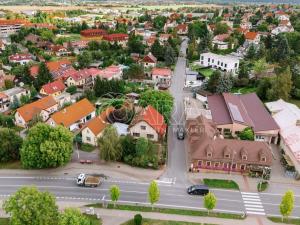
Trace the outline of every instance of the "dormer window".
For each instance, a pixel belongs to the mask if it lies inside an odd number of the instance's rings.
[[[261,157],[261,161],[264,162],[266,162],[266,157]]]
[[[242,155],[242,160],[247,160],[247,155]]]
[[[212,153],[210,152],[208,152],[207,155],[207,157],[212,157]]]
[[[230,158],[230,154],[225,154],[225,158]]]

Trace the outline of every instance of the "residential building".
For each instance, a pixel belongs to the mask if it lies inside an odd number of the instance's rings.
[[[63,45],[65,48],[70,49],[70,48],[73,49],[73,52],[78,55],[79,54],[84,51],[84,50],[88,48],[88,45],[89,41],[85,40],[78,40],[80,41],[65,42]]]
[[[234,46],[228,42],[228,40],[230,36],[230,34],[219,34],[221,35],[217,35],[213,38],[212,43],[213,47],[221,50],[225,50],[229,48],[233,48]]]
[[[102,135],[104,130],[109,124],[107,121],[107,117],[109,114],[113,109],[114,108],[108,108],[108,109],[101,113],[101,115],[95,117],[86,123],[81,131],[82,138],[82,142],[88,144],[95,146],[99,145],[98,144],[98,140]]]
[[[260,36],[258,32],[247,32],[245,35],[245,40],[249,45],[251,44],[258,45],[260,41]]]
[[[57,80],[50,83],[46,83],[48,84],[43,85],[40,91],[41,94],[44,95],[53,95],[51,96],[55,97],[61,94],[65,89],[66,88],[64,84],[61,80]]]
[[[15,63],[19,64],[24,65],[32,61],[33,60],[33,56],[31,54],[27,53],[19,53],[9,56],[9,62],[11,63]]]
[[[272,28],[271,34],[276,36],[277,35],[281,33],[285,33],[294,32],[294,30],[293,26],[289,25],[291,26],[285,25],[281,25],[277,27],[273,29]]]
[[[91,68],[89,69],[83,69],[70,74],[71,75],[67,77],[65,82],[68,87],[73,86],[82,86],[86,84],[92,83],[93,77],[94,76],[95,76],[99,73],[95,73],[92,71],[101,71],[98,69]]]
[[[101,79],[105,79],[109,80],[116,79],[118,80],[122,78],[123,74],[123,70],[121,66],[119,65],[112,65],[110,66],[100,70],[97,70],[97,74],[96,72],[94,76],[93,74],[93,78],[95,81],[96,77],[100,77]]]
[[[128,40],[129,38],[128,34],[118,33],[114,33],[116,34],[109,34],[104,36],[103,39],[113,44],[114,43],[118,43],[116,44],[123,46],[121,47],[126,47],[127,45]]]
[[[270,149],[265,142],[245,141],[234,139],[224,139],[219,133],[217,127],[212,120],[209,120],[202,116],[196,118],[187,120],[186,125],[187,132],[189,161],[190,165],[188,169],[192,172],[215,171],[229,173],[233,172],[246,173],[253,171],[262,173],[272,165],[272,154]]]
[[[156,67],[152,69],[151,74],[152,79],[155,83],[160,84],[165,84],[169,86],[171,83],[172,73],[171,69],[167,68],[160,68]]]
[[[107,32],[106,30],[98,29],[87,29],[80,32],[80,33],[83,38],[101,38],[108,33]]]
[[[296,105],[286,102],[281,99],[278,100],[273,102],[269,102],[265,104],[267,108],[271,113],[274,119],[278,125],[280,130],[279,133],[280,137],[279,148],[284,151],[283,158],[289,166],[294,167],[295,171],[295,178],[300,178],[300,109]]]
[[[143,64],[144,68],[155,67],[156,67],[157,61],[156,57],[150,52],[143,58]]]
[[[202,53],[200,56],[200,65],[205,67],[209,67],[210,66],[213,68],[219,69],[223,71],[235,74],[238,72],[239,66],[239,58],[236,57],[231,55],[220,55],[213,53]]]
[[[64,92],[59,95],[57,95],[54,97],[56,102],[58,103],[58,108],[63,108],[66,104],[70,104],[72,103],[71,94],[66,92]]]
[[[143,137],[153,141],[157,141],[164,137],[166,130],[167,126],[162,115],[155,109],[150,105],[140,111],[138,114],[136,114],[128,128],[131,135],[136,138]]]
[[[10,20],[2,20],[1,18],[0,23],[0,36],[3,37],[9,37],[10,35],[15,33],[19,31],[28,21],[20,19]]]
[[[75,131],[83,127],[84,124],[96,116],[95,108],[92,103],[90,103],[87,99],[83,99],[65,108],[60,111],[55,113],[51,116],[47,122],[49,124],[52,126],[62,125],[63,126],[71,131]]]
[[[16,113],[15,114],[15,124],[18,126],[26,128],[27,127],[29,122],[35,119],[39,119],[39,118],[43,121],[47,120],[51,114],[58,110],[58,105],[54,98],[52,96],[48,96],[41,99],[31,103],[25,105],[17,109]]]
[[[49,46],[49,52],[53,55],[55,55],[59,57],[68,56],[71,54],[71,51],[70,51],[65,47],[61,45],[53,45]]]
[[[9,96],[8,96],[5,94],[0,92],[0,113],[4,112],[8,110],[9,110],[10,106],[10,101]]]
[[[255,93],[244,94],[242,95],[237,95],[229,93],[225,93],[218,95],[212,95],[207,97],[208,105],[208,109],[211,110],[212,120],[216,125],[220,133],[221,134],[226,136],[231,135],[235,137],[243,130],[248,127],[252,128],[255,137],[253,138],[257,141],[261,141],[269,143],[277,143],[278,137],[279,127],[271,116],[266,109],[261,101]]]
[[[24,88],[20,87],[15,87],[10,89],[0,92],[0,93],[2,96],[0,99],[0,107],[2,112],[9,110],[12,103],[17,100],[19,103],[20,101],[22,96],[30,95],[30,91]]]
[[[177,34],[182,35],[186,35],[188,32],[188,25],[186,24],[180,24],[176,27],[177,33]]]

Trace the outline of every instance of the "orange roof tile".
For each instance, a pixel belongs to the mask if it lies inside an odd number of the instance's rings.
[[[23,106],[17,109],[17,111],[21,117],[26,121],[24,122],[29,122],[43,110],[45,110],[57,104],[57,103],[53,97],[52,96],[48,96],[39,100]]]
[[[95,108],[92,103],[90,103],[87,99],[83,99],[74,104],[70,106],[69,106],[62,110],[53,114],[51,117],[54,121],[56,124],[66,126],[64,127],[69,127],[73,124],[78,121],[95,111]]]
[[[245,39],[252,40],[254,40],[258,34],[257,32],[247,32],[245,35]]]

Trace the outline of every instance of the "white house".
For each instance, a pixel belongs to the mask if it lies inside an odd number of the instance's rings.
[[[18,53],[10,56],[9,57],[9,62],[12,63],[17,63],[23,65],[27,64],[28,63],[33,60],[33,59],[32,55],[27,53],[19,54]]]
[[[204,53],[200,55],[200,65],[204,67],[208,67],[210,66],[213,68],[219,69],[226,72],[230,72],[234,74],[236,74],[239,68],[239,58],[236,57],[231,55],[220,55],[212,53]]]

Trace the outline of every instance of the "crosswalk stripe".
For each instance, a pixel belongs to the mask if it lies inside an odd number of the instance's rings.
[[[259,196],[258,193],[250,192],[241,192],[242,195],[254,195]]]
[[[257,215],[267,215],[263,212],[256,212],[249,211],[246,213],[250,214]]]
[[[245,204],[263,204],[261,202],[253,201],[244,201]]]
[[[259,211],[264,212],[264,209],[262,208],[250,208],[246,207],[246,210],[249,211]]]
[[[243,197],[243,199],[248,200],[259,201],[261,199],[259,198],[253,198],[247,197]]]
[[[258,193],[245,192],[241,192],[242,197],[244,204],[245,209],[247,214],[265,215],[265,211],[261,201],[260,197]]]
[[[260,208],[264,208],[263,207],[262,205],[254,205],[250,204],[252,205],[248,204],[245,204],[246,209],[248,207]]]

